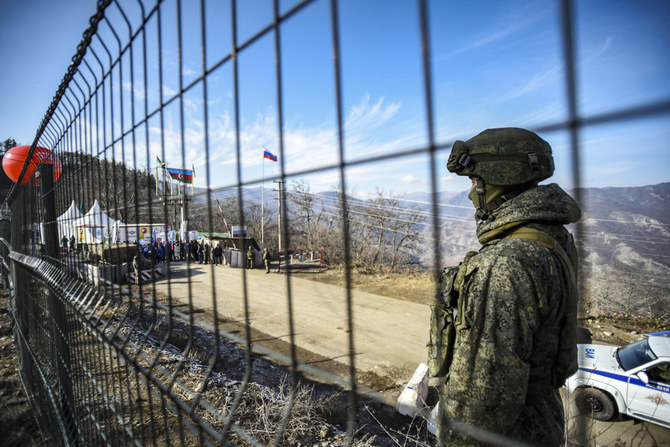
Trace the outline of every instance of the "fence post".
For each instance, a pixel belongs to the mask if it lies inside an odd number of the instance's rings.
[[[30,327],[28,323],[30,316],[30,304],[27,292],[29,281],[24,269],[17,266],[15,262],[10,261],[10,265],[13,288],[11,292],[11,305],[16,320],[15,337],[19,362],[19,370],[22,376],[32,379],[34,373],[28,345],[26,341],[30,339]],[[19,192],[11,205],[11,235],[10,240],[11,250],[21,253],[25,253],[25,249],[28,238],[26,227],[30,226],[26,217],[31,211],[30,207],[25,205],[28,200],[28,187],[20,187]]]
[[[70,354],[68,343],[68,331],[67,316],[65,308],[53,289],[49,287],[47,291],[48,297],[48,307],[50,315],[51,331],[54,350],[54,361],[58,377],[58,382],[60,394],[61,416],[70,443],[76,443],[75,433],[76,429],[73,411],[74,407],[74,401],[72,385]],[[60,259],[53,181],[53,164],[41,163],[36,175],[40,183],[40,204],[43,214],[44,247],[45,261],[57,265],[61,264]]]

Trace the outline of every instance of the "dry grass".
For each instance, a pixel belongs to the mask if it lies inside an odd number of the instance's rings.
[[[348,416],[348,396],[341,388],[313,382],[299,376],[295,383],[289,383],[287,369],[255,355],[251,364],[251,381],[242,387],[242,373],[247,366],[241,348],[220,339],[222,349],[212,371],[207,366],[211,359],[213,337],[202,328],[194,328],[193,336],[198,348],[185,358],[179,353],[183,351],[181,334],[188,329],[185,323],[178,320],[173,321],[171,334],[165,332],[168,317],[160,314],[148,340],[144,338],[149,321],[153,320],[150,313],[138,314],[136,309],[131,309],[130,316],[122,321],[113,318],[114,326],[119,325],[121,339],[134,340],[128,347],[134,347],[141,338],[147,341],[142,344],[142,354],[136,357],[139,363],[146,367],[152,358],[169,375],[175,374],[181,386],[172,387],[172,392],[189,405],[195,407],[195,412],[217,431],[224,431],[226,417],[231,417],[234,423],[251,437],[264,444],[271,444],[280,431],[279,446],[306,446],[335,447],[350,445],[357,447],[406,445],[425,446],[430,436],[406,417],[398,414],[393,408],[361,398],[356,417],[358,430],[349,444],[345,432]],[[188,443],[198,436],[183,429],[173,415],[164,413],[160,399],[150,395],[140,381],[133,380],[128,383],[114,380],[115,386],[128,386],[126,393],[139,399],[125,399],[126,406],[134,407],[131,414],[152,414],[160,419],[166,416],[166,422],[159,421],[158,425],[169,427],[164,439],[159,440],[158,445],[164,445],[166,439],[182,439]],[[133,423],[136,434],[143,436],[152,436],[152,424]],[[229,445],[240,446],[249,444],[236,433],[228,432]],[[201,389],[200,398],[212,405],[215,411],[208,410],[195,402],[193,393]],[[131,420],[135,420],[124,405],[116,405],[118,411]],[[166,335],[167,344],[159,350],[159,339]],[[140,324],[132,330],[128,325],[138,317]],[[166,382],[167,378],[153,369],[160,382]],[[122,304],[117,308],[116,317],[125,314]],[[233,411],[232,404],[239,399],[239,406]],[[290,417],[283,421],[288,410]]]
[[[355,268],[351,269],[351,284],[353,289],[384,296],[424,304],[432,304],[435,292],[435,283],[431,274],[412,270],[393,272],[384,269]],[[321,266],[320,268],[292,270],[291,274],[297,277],[326,283],[342,287],[346,287],[345,271],[342,266],[325,267]]]

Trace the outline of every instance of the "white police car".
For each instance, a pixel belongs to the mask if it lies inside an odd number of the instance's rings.
[[[599,420],[609,420],[618,414],[624,414],[636,419],[648,421],[670,429],[670,336],[670,331],[649,334],[642,340],[623,347],[589,344],[578,344],[579,370],[565,381],[568,392],[575,392],[575,401],[580,410]]]

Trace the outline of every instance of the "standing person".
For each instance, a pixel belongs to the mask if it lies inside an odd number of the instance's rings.
[[[157,258],[156,247],[153,245],[149,244],[149,248],[148,252],[150,261],[151,261],[152,270],[154,269],[157,263]]]
[[[210,243],[205,243],[204,248],[204,263],[207,264],[209,263],[211,252],[211,248],[209,244]]]
[[[141,276],[140,278],[141,266],[142,258],[144,257],[140,251],[138,250],[136,254],[133,259],[133,266],[135,274],[136,279],[135,283],[138,285],[140,284]]]
[[[199,263],[201,264],[203,263],[204,253],[204,241],[201,241],[200,244],[197,245],[197,255]]]
[[[214,248],[214,261],[215,265],[218,265],[223,263],[222,261],[222,257],[223,251],[220,244],[216,244],[218,245]]]
[[[67,249],[68,245],[68,240],[67,236],[64,235],[61,240],[62,247],[66,249]]]
[[[176,261],[180,261],[181,259],[181,241],[180,243],[179,241],[175,243],[174,250],[174,260]]]
[[[266,270],[266,274],[270,273],[271,254],[268,248],[264,248],[263,256],[263,260],[265,265]]]
[[[253,269],[254,265],[254,253],[251,245],[250,244],[248,249],[247,256],[247,269]]]
[[[157,244],[156,254],[157,260],[157,264],[159,264],[164,261],[164,247],[162,242],[161,242]]]
[[[575,201],[556,184],[537,185],[553,174],[554,166],[550,145],[533,132],[516,128],[488,129],[465,142],[455,141],[447,165],[449,172],[471,177],[472,186],[469,196],[476,210],[477,236],[483,247],[477,252],[469,252],[458,267],[443,270],[441,288],[443,295],[432,309],[428,363],[432,375],[445,377],[439,387],[440,398],[437,433],[440,446],[480,445],[480,434],[500,436],[534,445],[558,446],[564,443],[564,416],[559,390],[567,377],[576,371],[577,253],[571,234],[563,226],[578,221],[581,213]]]
[[[74,252],[76,243],[74,235],[73,234],[70,238],[70,252]]]

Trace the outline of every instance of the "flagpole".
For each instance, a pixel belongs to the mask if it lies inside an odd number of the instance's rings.
[[[261,193],[262,191],[261,216],[261,220],[262,224],[261,227],[261,249],[265,249],[264,244],[264,166],[265,154],[263,155],[262,168],[262,186]]]

